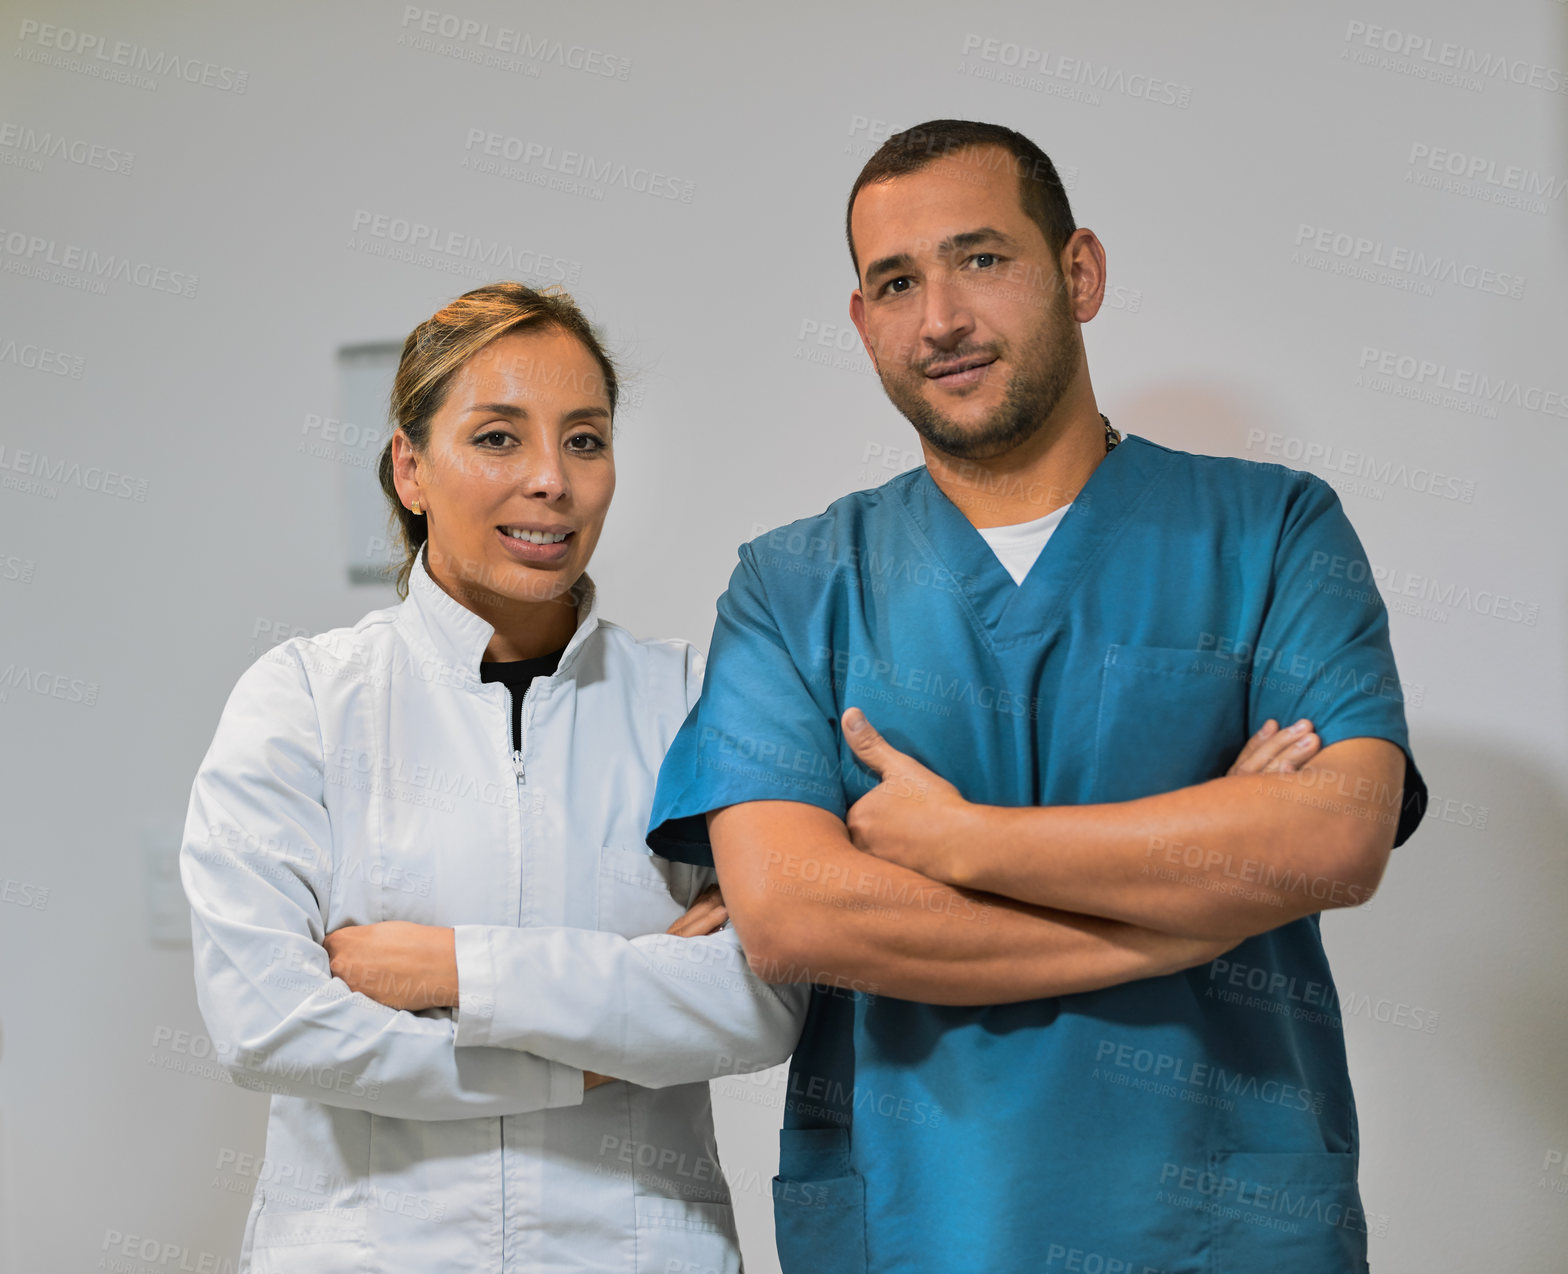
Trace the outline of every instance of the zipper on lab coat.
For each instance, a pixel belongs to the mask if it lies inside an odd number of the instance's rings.
[[[534,687],[542,678],[534,677],[525,690],[518,711],[519,731],[518,746],[511,749],[512,764],[519,787],[526,786],[525,755],[528,724],[527,707],[529,696],[533,693]],[[510,720],[507,721],[507,739],[511,743]],[[510,696],[512,692],[508,687],[508,705],[510,708]]]
[[[523,790],[526,786],[525,754],[528,718],[527,714],[528,698],[540,678],[535,677],[526,689],[517,710],[518,729],[517,746],[509,748],[516,781],[519,823],[521,829],[525,817]],[[508,1201],[506,1151],[506,1116],[499,1118],[501,1167],[500,1182],[501,1249],[503,1269],[509,1264],[511,1239]],[[505,737],[508,745],[513,744],[511,713],[507,712],[505,722]],[[507,708],[512,708],[511,699],[514,692],[507,687]],[[521,898],[518,899],[519,917],[521,914]]]

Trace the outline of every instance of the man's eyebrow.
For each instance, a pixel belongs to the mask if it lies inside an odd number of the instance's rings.
[[[908,270],[914,265],[913,258],[908,254],[901,253],[878,259],[870,264],[866,269],[865,276],[868,285],[883,276]]]
[[[970,231],[962,232],[950,236],[937,245],[939,255],[947,256],[956,251],[992,244],[1015,251],[1019,245],[1013,237],[995,228],[987,226]],[[910,254],[901,253],[878,259],[867,266],[865,277],[867,285],[888,274],[902,272],[913,268],[914,259]]]
[[[1018,246],[1017,241],[1003,232],[991,227],[982,227],[976,230],[961,233],[951,236],[938,245],[938,251],[945,255],[955,249],[973,248],[988,243],[993,243],[1015,250]]]

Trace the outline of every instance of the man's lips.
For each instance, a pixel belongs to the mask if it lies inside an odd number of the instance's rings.
[[[956,360],[928,367],[924,373],[927,378],[945,387],[956,387],[976,383],[983,379],[988,369],[998,359],[993,355]]]

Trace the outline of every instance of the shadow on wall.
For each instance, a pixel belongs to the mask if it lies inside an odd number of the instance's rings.
[[[1126,400],[1122,419],[1112,418],[1112,423],[1123,432],[1137,433],[1163,445],[1200,454],[1237,457],[1261,461],[1272,460],[1256,444],[1249,450],[1247,444],[1249,431],[1285,432],[1276,407],[1267,405],[1263,400],[1250,401],[1228,386],[1177,383],[1141,392]]]
[[[1371,912],[1347,914],[1343,927],[1325,937],[1342,991],[1349,977],[1391,995],[1408,994],[1441,1019],[1436,1034],[1426,1038],[1357,1020],[1346,1038],[1365,1131],[1375,1092],[1393,1107],[1379,1114],[1377,1144],[1362,1146],[1381,1166],[1381,1178],[1363,1181],[1369,1210],[1400,1220],[1430,1212],[1446,1224],[1414,1234],[1407,1226],[1372,1250],[1374,1270],[1380,1253],[1395,1253],[1406,1269],[1486,1268],[1497,1238],[1472,1222],[1476,1215],[1516,1217],[1508,1269],[1561,1269],[1561,1250],[1554,1241],[1568,1180],[1561,1157],[1568,1149],[1568,1116],[1561,1059],[1568,1055],[1568,1015],[1563,1012],[1563,970],[1568,967],[1568,789],[1541,758],[1439,733],[1413,741],[1433,798],[1422,826],[1393,856]]]
[[[1502,1128],[1535,1128],[1540,1152],[1568,1153],[1568,1104],[1564,1100],[1562,1058],[1568,1055],[1568,1013],[1564,1012],[1563,972],[1568,963],[1568,784],[1548,759],[1453,735],[1428,725],[1429,707],[1409,714],[1413,747],[1432,796],[1426,818],[1409,843],[1394,852],[1374,913],[1353,922],[1371,929],[1334,935],[1329,951],[1341,979],[1348,966],[1408,970],[1411,977],[1438,987],[1432,1007],[1443,1010],[1443,1045],[1453,1064],[1434,1093],[1464,1092]],[[1264,452],[1255,431],[1303,437],[1299,422],[1227,386],[1176,383],[1144,391],[1125,401],[1114,424],[1176,449],[1302,466]],[[1520,651],[1516,658],[1499,649],[1498,657],[1476,667],[1444,657],[1441,674],[1470,691],[1491,684],[1503,695],[1523,676],[1541,676]],[[1499,1205],[1537,1188],[1543,1160],[1497,1163]],[[1463,1184],[1473,1168],[1457,1150],[1445,1166],[1454,1185],[1451,1216],[1472,1210],[1476,1186]],[[1418,1174],[1430,1186],[1431,1171]]]
[[[1539,757],[1505,751],[1442,734],[1415,739],[1418,760],[1433,798],[1422,827],[1396,852],[1379,895],[1428,935],[1422,945],[1458,1001],[1452,1014],[1458,1036],[1469,1044],[1474,1090],[1514,1107],[1515,1113],[1497,1118],[1513,1127],[1537,1127],[1544,1148],[1568,1149],[1568,1106],[1564,1100],[1563,1058],[1568,1055],[1568,1013],[1564,1012],[1563,974],[1568,958],[1568,786]],[[1533,1186],[1540,1164],[1521,1166]],[[1477,809],[1485,810],[1485,828],[1474,826]]]

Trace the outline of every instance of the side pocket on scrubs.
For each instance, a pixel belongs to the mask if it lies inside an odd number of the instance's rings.
[[[867,1268],[865,1181],[850,1165],[848,1132],[843,1129],[784,1129],[780,1132],[780,1171],[772,1180],[777,1248],[782,1274],[864,1274]]]
[[[1208,1158],[1213,1186],[1210,1196],[1212,1274],[1365,1274],[1367,1270],[1367,1228],[1357,1184],[1358,1155],[1341,1153],[1270,1153],[1212,1152]]]

